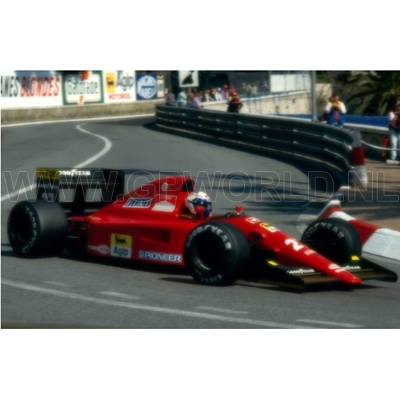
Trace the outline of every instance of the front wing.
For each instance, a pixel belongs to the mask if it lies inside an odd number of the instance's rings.
[[[345,284],[342,280],[333,276],[327,275],[311,267],[289,267],[281,265],[275,260],[266,258],[259,271],[258,282],[280,286],[298,290],[306,290],[314,287],[327,286],[335,286]],[[396,282],[398,278],[397,274],[365,258],[359,259],[356,256],[355,259],[345,265],[341,265],[342,268],[363,281],[368,280],[376,280]]]

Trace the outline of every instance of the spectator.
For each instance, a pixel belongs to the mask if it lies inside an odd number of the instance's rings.
[[[216,101],[216,90],[215,88],[211,88],[209,92],[210,101]]]
[[[223,100],[222,95],[222,93],[221,88],[217,88],[215,95],[216,101],[220,101]]]
[[[192,107],[192,104],[195,96],[195,92],[194,91],[190,91],[187,98],[187,105],[188,107]]]
[[[246,88],[246,94],[249,98],[250,97],[253,95],[253,88],[249,83]]]
[[[186,107],[187,105],[187,89],[180,89],[182,90],[178,93],[177,102],[178,107]]]
[[[331,125],[342,127],[345,123],[344,114],[346,114],[346,108],[344,103],[339,100],[339,95],[335,92],[327,104],[325,109],[327,122],[330,126]]]
[[[198,91],[197,90],[194,94],[191,105],[192,109],[193,108],[199,109],[203,107],[201,103],[201,93]]]
[[[261,91],[268,93],[269,91],[268,83],[265,81],[263,81],[261,87]]]
[[[223,87],[222,91],[221,92],[222,100],[228,100],[229,98],[229,92],[228,85],[224,84]]]
[[[237,96],[237,92],[233,87],[229,89],[228,100],[231,101],[236,93]]]
[[[397,157],[397,150],[400,144],[400,101],[397,101],[394,109],[389,113],[388,117],[390,122],[389,125],[390,138],[391,150],[391,161],[395,161]]]
[[[167,106],[176,106],[176,102],[175,95],[171,92],[168,91],[168,89],[165,89],[165,101]]]
[[[228,112],[239,113],[241,108],[243,107],[243,105],[237,93],[235,92],[232,93],[232,98],[229,102],[228,108],[227,110]]]

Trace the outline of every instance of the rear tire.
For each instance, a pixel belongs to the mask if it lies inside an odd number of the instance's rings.
[[[15,253],[23,257],[34,257],[58,254],[62,249],[67,237],[68,227],[67,218],[63,209],[57,202],[48,202],[44,200],[33,201],[23,201],[15,205],[12,209],[9,216],[7,228],[9,241],[11,246]]]
[[[362,245],[361,240],[357,231],[349,222],[338,218],[328,218],[315,221],[308,226],[301,237],[301,242],[305,244],[309,247],[330,260],[338,264],[343,264],[351,261],[353,255],[360,258],[362,253]]]
[[[187,238],[185,243],[184,254],[185,264],[189,269],[193,278],[198,282],[209,285],[216,284],[227,285],[232,284],[239,278],[250,259],[250,247],[245,237],[238,227],[228,223],[217,221],[210,221],[202,224],[193,229]]]

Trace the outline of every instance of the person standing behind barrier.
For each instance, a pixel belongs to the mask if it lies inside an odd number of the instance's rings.
[[[232,98],[229,102],[228,108],[227,111],[230,112],[239,113],[243,105],[236,92],[233,92],[232,94]]]
[[[339,101],[339,95],[335,92],[327,104],[325,109],[327,122],[330,125],[342,127],[345,123],[344,114],[346,114],[346,109],[345,104],[341,101]]]
[[[208,88],[206,91],[205,89],[203,93],[202,100],[204,102],[208,102],[213,100],[210,95],[210,91]]]
[[[391,161],[395,161],[397,157],[397,150],[400,144],[400,101],[397,101],[396,105],[394,110],[389,113],[388,117],[390,122],[388,126],[390,134],[391,154]]]
[[[178,107],[186,107],[187,105],[187,89],[180,89],[182,90],[178,93],[177,102]]]
[[[221,93],[222,100],[228,100],[229,98],[229,92],[228,85],[224,84]]]
[[[208,91],[209,93],[209,101],[216,101],[216,88],[212,87],[214,88],[212,88]]]
[[[201,93],[198,91],[197,90],[194,94],[191,105],[192,109],[193,108],[199,109],[203,107],[203,105],[201,103]]]
[[[165,89],[165,97],[166,105],[171,106],[176,106],[176,104],[175,95],[171,92],[168,91],[168,89]]]

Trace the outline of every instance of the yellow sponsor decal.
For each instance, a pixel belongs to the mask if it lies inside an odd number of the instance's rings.
[[[278,230],[278,229],[273,226],[269,225],[270,224],[263,222],[265,223],[260,223],[260,227],[261,227],[271,232],[274,232]]]
[[[37,168],[37,179],[45,179],[56,180],[60,180],[60,173],[58,169],[46,168]]]
[[[116,91],[116,74],[113,72],[107,72],[106,75],[106,87],[107,93],[115,93]]]
[[[132,237],[128,235],[116,234],[111,234],[111,247],[110,245],[111,250],[110,252],[111,256],[125,258],[131,258],[132,250]]]
[[[132,247],[132,237],[128,235],[115,234],[111,234],[111,245],[118,246]]]
[[[354,255],[351,256],[352,261],[359,261],[360,259],[358,256]]]

